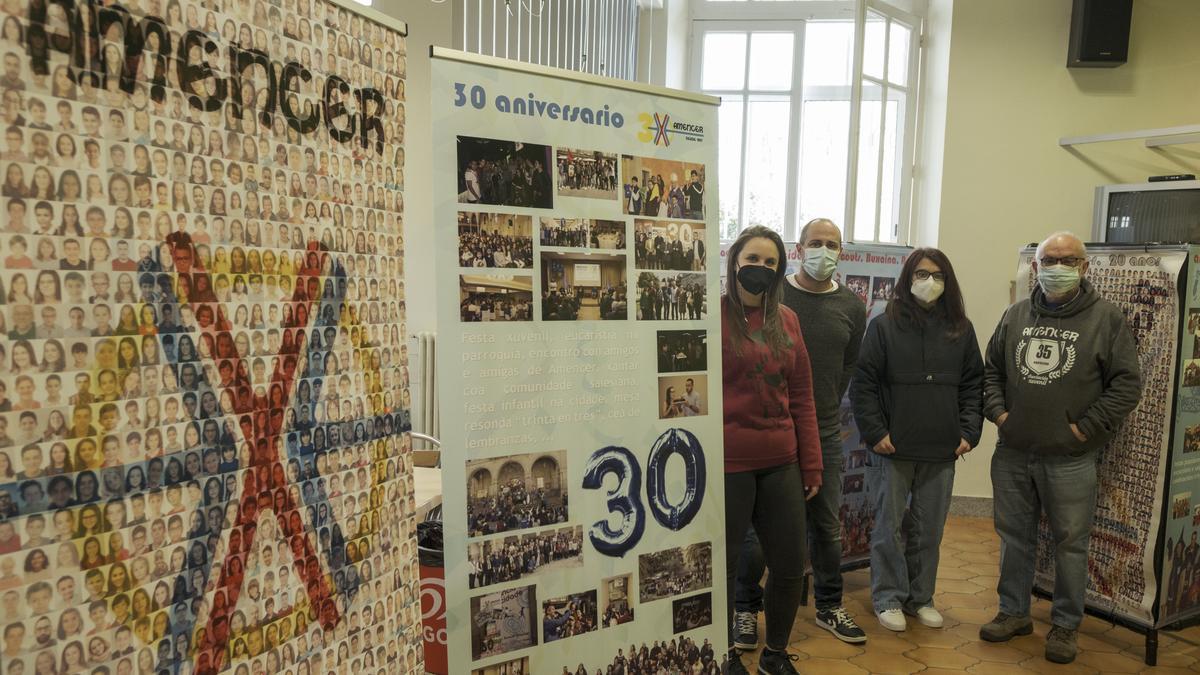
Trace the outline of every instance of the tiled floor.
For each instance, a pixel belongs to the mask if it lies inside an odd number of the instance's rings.
[[[798,671],[820,675],[837,675],[845,673],[922,673],[926,675],[946,675],[963,672],[996,675],[1023,673],[1071,674],[1082,673],[1150,673],[1167,675],[1200,672],[1200,626],[1175,634],[1161,633],[1157,668],[1144,666],[1144,636],[1088,616],[1081,627],[1079,659],[1067,666],[1053,664],[1043,659],[1044,639],[1049,627],[1050,602],[1035,600],[1032,612],[1035,623],[1035,634],[998,645],[979,641],[977,630],[997,613],[996,586],[998,569],[999,544],[990,519],[951,517],[943,541],[935,602],[947,621],[944,629],[927,629],[910,617],[908,631],[896,634],[881,627],[871,612],[868,570],[862,570],[845,575],[845,605],[870,637],[865,645],[855,646],[842,643],[814,624],[811,602],[797,617],[790,650],[802,659],[796,664]],[[747,669],[755,673],[757,657],[743,656]]]

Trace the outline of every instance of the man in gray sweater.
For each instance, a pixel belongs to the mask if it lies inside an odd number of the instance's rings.
[[[984,390],[984,415],[999,428],[999,442],[990,468],[994,492],[994,523],[1001,540],[998,616],[979,630],[982,640],[1000,642],[1031,633],[1030,604],[1034,574],[1040,512],[1046,513],[1054,539],[1055,579],[1051,629],[1046,640],[1045,657],[1055,663],[1071,663],[1077,654],[1076,634],[1083,617],[1088,574],[1088,551],[1097,493],[1097,467],[1100,451],[1140,400],[1141,386],[1137,348],[1122,311],[1101,297],[1086,279],[1088,260],[1083,242],[1068,232],[1050,236],[1038,248],[1033,266],[1039,282],[1031,297],[1008,308],[987,348]]]
[[[810,556],[813,571],[816,623],[847,643],[865,643],[866,635],[843,608],[841,562],[842,445],[841,440],[840,407],[856,363],[865,330],[866,308],[858,296],[833,278],[842,248],[842,234],[835,224],[828,219],[815,219],[803,227],[798,251],[803,267],[786,280],[783,303],[797,314],[812,367],[813,393],[821,439],[824,466],[821,491],[807,504],[806,515]],[[763,555],[753,529],[748,534],[736,583],[735,647],[752,650],[757,644],[757,615],[762,606]]]

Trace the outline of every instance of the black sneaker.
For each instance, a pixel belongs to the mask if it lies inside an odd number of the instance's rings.
[[[785,652],[778,652],[768,649],[764,649],[760,657],[758,668],[759,675],[800,675],[791,662],[799,660],[799,656]]]
[[[753,650],[759,647],[757,612],[735,611],[734,624],[735,634],[734,647],[743,650]]]
[[[742,662],[736,650],[729,650],[726,661],[722,665],[722,671],[723,675],[750,675]]]
[[[816,625],[829,631],[841,641],[853,644],[863,643],[867,641],[867,637],[864,631],[856,624],[842,606],[832,608],[816,610]]]

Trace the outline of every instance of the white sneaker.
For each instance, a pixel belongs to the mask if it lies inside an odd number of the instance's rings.
[[[930,628],[940,628],[944,625],[944,620],[941,614],[931,606],[926,606],[917,610],[916,616],[921,624]]]
[[[883,627],[889,630],[897,632],[902,632],[906,630],[907,624],[903,611],[899,609],[891,609],[883,611],[877,613],[878,620]]]

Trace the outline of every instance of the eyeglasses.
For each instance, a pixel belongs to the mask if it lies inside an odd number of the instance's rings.
[[[930,272],[926,270],[918,270],[914,272],[914,277],[919,280],[927,280],[931,278],[939,282],[944,282],[946,278],[945,272]]]
[[[1086,258],[1071,256],[1066,257],[1061,257],[1057,258],[1053,257],[1044,257],[1040,259],[1040,264],[1045,267],[1048,267],[1058,265],[1064,265],[1070,267],[1076,267],[1085,262]]]

